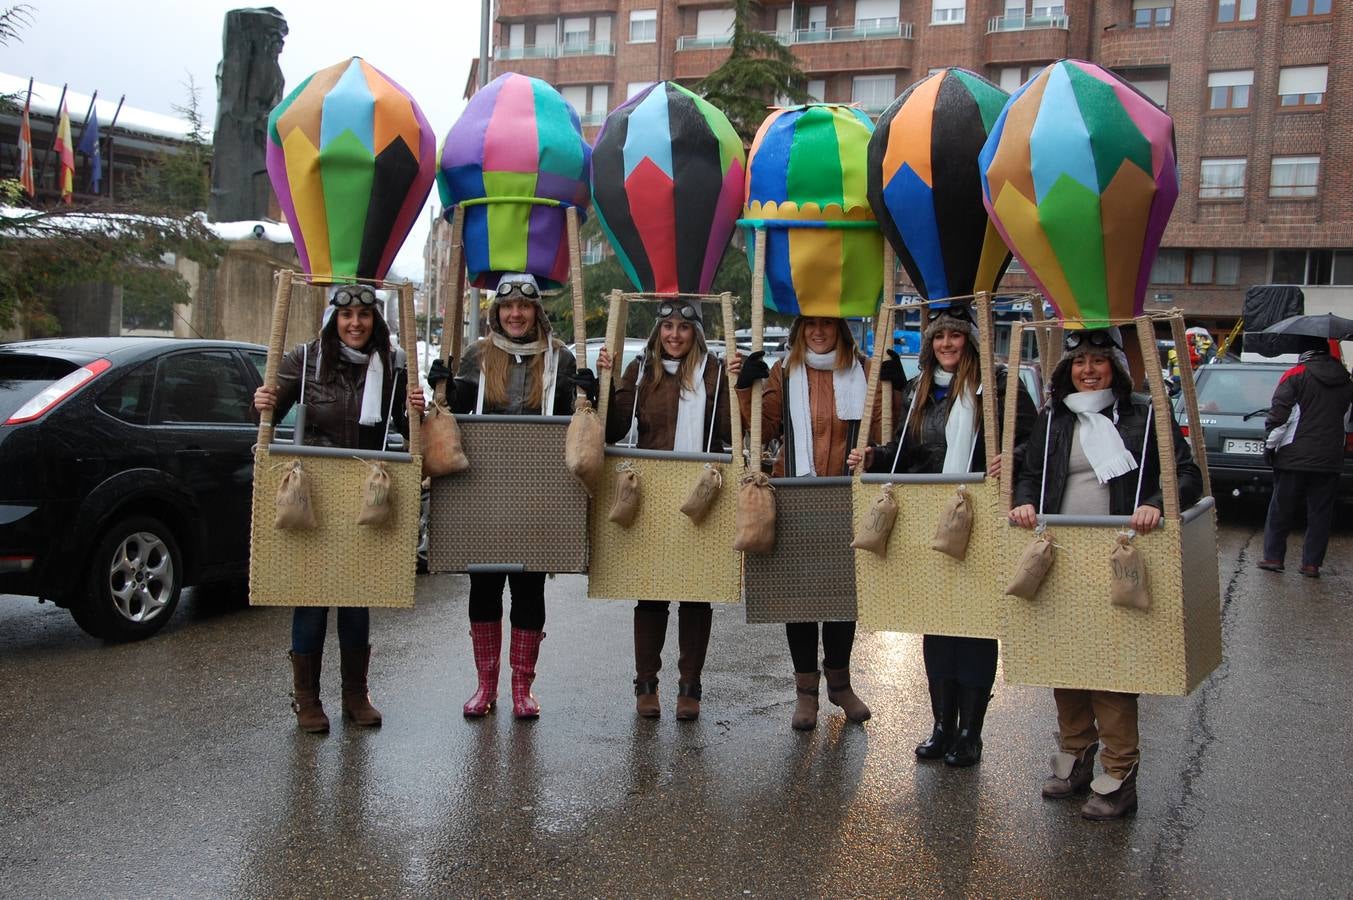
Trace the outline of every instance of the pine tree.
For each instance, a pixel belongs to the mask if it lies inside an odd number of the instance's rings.
[[[783,98],[795,103],[807,102],[806,78],[791,51],[780,43],[775,36],[763,33],[754,26],[751,0],[735,0],[733,31],[730,55],[721,66],[712,72],[697,85],[697,91],[726,114],[740,136],[749,144],[771,107]]]

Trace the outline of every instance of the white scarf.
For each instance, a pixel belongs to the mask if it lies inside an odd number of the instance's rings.
[[[349,347],[340,341],[340,354],[345,361],[357,365],[366,365],[367,369],[359,417],[360,425],[372,426],[380,424],[383,420],[381,399],[384,385],[384,370],[379,353],[363,353]],[[321,332],[336,312],[336,307],[327,304],[322,315]],[[401,351],[392,334],[390,338],[391,359],[395,360]],[[315,370],[318,376],[322,362],[323,342],[321,339]]]
[[[1106,484],[1112,479],[1137,469],[1139,465],[1127,449],[1116,427],[1118,418],[1115,396],[1110,388],[1095,391],[1070,393],[1063,402],[1077,417],[1081,444],[1100,484]],[[1100,413],[1111,405],[1115,406],[1112,420]]]
[[[950,393],[950,408],[945,427],[946,451],[941,472],[946,473],[968,473],[971,468],[977,434],[975,405],[972,398],[965,392],[956,396]],[[949,388],[955,375],[936,365],[932,375],[933,383]]]
[[[554,397],[557,378],[557,354],[552,337],[548,334],[526,343],[518,343],[496,332],[490,332],[489,336],[495,346],[514,357],[519,365],[524,357],[544,354],[541,395],[541,415],[553,415]],[[485,397],[485,381],[481,370],[478,386],[475,410],[475,414],[482,414]]]
[[[867,385],[862,366],[857,358],[847,370],[836,369],[836,350],[823,354],[808,350],[804,356],[807,367],[821,371],[832,371],[835,417],[843,421],[857,421],[862,418]],[[814,476],[818,474],[815,467],[813,447],[813,425],[809,400],[808,379],[803,367],[795,366],[787,372],[790,416],[793,433],[795,465],[795,476]]]
[[[679,401],[673,450],[687,452],[700,452],[704,450],[703,441],[703,428],[706,403],[706,392],[704,376],[708,362],[707,354],[699,366],[694,382],[694,388],[689,390],[683,385],[679,387]],[[665,373],[670,376],[676,376],[683,360],[662,359],[662,363]]]

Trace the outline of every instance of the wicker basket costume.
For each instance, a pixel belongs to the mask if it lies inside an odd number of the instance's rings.
[[[741,601],[740,554],[733,549],[736,485],[741,469],[733,463],[742,458],[740,418],[732,381],[724,378],[729,394],[733,454],[645,450],[614,446],[606,447],[607,466],[592,502],[588,597],[604,599],[736,603]],[[615,469],[618,464],[631,465],[640,475],[643,500],[634,522],[625,528],[607,518],[615,493]],[[679,509],[707,464],[721,469],[724,483],[704,518],[697,525]],[[618,362],[629,302],[671,299],[677,295],[636,294],[614,291],[611,296],[606,345],[612,359]],[[720,302],[726,334],[732,334],[733,311],[731,294],[715,295],[678,295],[694,301]],[[601,372],[599,414],[606,422],[614,368]]]
[[[262,412],[255,455],[250,558],[250,604],[266,606],[413,607],[421,491],[420,423],[417,415],[410,411],[409,454],[273,443],[272,411]],[[299,462],[310,479],[311,500],[318,526],[311,531],[279,530],[274,525],[276,496],[283,477],[293,462]],[[307,282],[290,271],[279,272],[264,384],[276,388],[293,285]],[[356,525],[364,483],[373,461],[384,461],[390,476],[391,519],[378,527]],[[412,287],[399,285],[401,334],[414,335]],[[417,363],[412,353],[408,354],[408,383],[417,384]]]
[[[1168,400],[1160,372],[1153,322],[1158,317],[1141,316],[1134,320],[1155,410],[1167,413],[1153,415],[1159,454],[1165,516],[1157,530],[1133,539],[1146,566],[1152,607],[1148,610],[1129,609],[1109,604],[1110,556],[1119,531],[1128,528],[1128,516],[1041,516],[1056,545],[1055,559],[1034,601],[1007,597],[1003,644],[1005,677],[1010,683],[1168,695],[1186,695],[1221,663],[1220,592],[1214,503],[1204,454],[1198,456],[1205,496],[1189,510],[1180,510]],[[1029,530],[1006,527],[1005,570],[999,573],[997,590],[1008,584],[1021,551],[1031,538]],[[1195,447],[1204,446],[1191,370],[1182,368],[1181,380]],[[1016,387],[1022,326],[1016,325],[1011,341],[1010,390]],[[1009,473],[1013,448],[1012,422],[1006,420],[1003,473]],[[1183,319],[1176,312],[1167,317],[1179,346],[1184,344]],[[1004,476],[1002,509],[1009,509],[1013,483]]]

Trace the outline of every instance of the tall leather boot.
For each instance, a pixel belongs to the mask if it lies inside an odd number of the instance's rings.
[[[1060,751],[1054,753],[1051,758],[1053,774],[1044,781],[1041,792],[1043,798],[1057,800],[1070,798],[1083,793],[1089,788],[1093,778],[1094,758],[1098,748],[1098,743],[1092,743],[1077,754]]]
[[[843,709],[849,722],[861,723],[871,718],[871,712],[868,706],[856,695],[851,686],[849,668],[831,669],[824,666],[823,673],[828,687],[827,696],[829,701]]]
[[[793,728],[797,730],[811,730],[816,727],[819,708],[819,690],[820,672],[814,671],[810,673],[795,673],[796,697],[796,705],[791,722]]]
[[[509,657],[512,673],[511,677],[514,715],[517,719],[534,719],[539,717],[541,706],[530,691],[536,674],[535,668],[538,658],[540,645],[545,636],[545,632],[520,629],[514,626],[511,630],[511,639]]]
[[[943,758],[950,748],[957,735],[959,707],[959,684],[951,679],[931,679],[928,684],[934,722],[932,733],[930,737],[916,746],[915,753],[921,759],[933,760]]]
[[[371,703],[368,690],[368,672],[371,647],[368,645],[361,648],[340,648],[340,654],[342,685],[342,712],[345,720],[350,720],[361,726],[378,727],[382,725],[382,715]]]
[[[661,709],[657,693],[659,671],[661,667],[661,652],[664,646],[668,617],[668,607],[648,607],[636,606],[634,613],[634,644],[636,676],[634,682],[637,715],[646,718],[660,718]]]
[[[468,718],[478,718],[486,716],[493,709],[496,702],[501,657],[502,627],[501,619],[487,622],[470,622],[473,656],[476,668],[478,682],[476,690],[463,706],[463,715]]]
[[[293,675],[292,708],[296,715],[298,726],[304,731],[311,733],[328,733],[330,725],[319,698],[319,687],[322,653],[304,654],[289,651],[288,655],[291,662]]]
[[[1120,779],[1104,773],[1094,778],[1090,785],[1092,792],[1090,797],[1082,808],[1081,813],[1084,818],[1093,821],[1106,821],[1120,818],[1136,810],[1138,802],[1136,788],[1138,767],[1134,765],[1124,778]]]
[[[980,761],[982,749],[981,737],[985,715],[991,694],[989,688],[974,688],[964,685],[959,685],[959,731],[950,749],[944,756],[945,764],[952,767],[968,767]]]
[[[702,690],[700,678],[707,651],[712,622],[712,607],[683,602],[678,609],[679,625],[679,668],[680,676],[676,709],[676,718],[680,721],[692,721],[698,719]]]

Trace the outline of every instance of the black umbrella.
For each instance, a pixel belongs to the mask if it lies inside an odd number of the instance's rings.
[[[1282,320],[1264,329],[1262,333],[1295,336],[1304,336],[1343,341],[1353,339],[1353,320],[1328,313],[1317,315],[1297,315]]]

